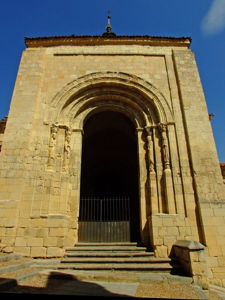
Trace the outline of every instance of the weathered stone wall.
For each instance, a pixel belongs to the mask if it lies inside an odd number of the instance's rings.
[[[208,247],[208,267],[212,282],[225,285],[224,245],[225,235],[225,209],[224,188],[211,127],[203,92],[194,56],[191,50],[185,45],[139,45],[134,42],[129,45],[98,45],[92,40],[88,46],[80,45],[55,46],[27,48],[23,53],[13,95],[0,158],[0,230],[1,248],[6,252],[17,252],[27,256],[38,257],[61,257],[66,247],[73,246],[77,239],[79,207],[81,160],[83,123],[90,114],[107,109],[119,111],[129,116],[136,125],[140,175],[139,187],[140,191],[140,226],[142,241],[151,244],[157,256],[163,257],[169,255],[173,245],[178,240],[197,240]]]

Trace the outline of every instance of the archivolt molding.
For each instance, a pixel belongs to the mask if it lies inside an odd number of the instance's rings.
[[[148,82],[137,76],[120,72],[97,72],[95,73],[91,73],[75,80],[66,85],[52,100],[49,104],[50,108],[47,122],[55,123],[53,122],[67,123],[68,125],[76,123],[77,128],[82,128],[85,119],[89,113],[106,109],[111,109],[118,110],[129,115],[129,117],[137,122],[136,127],[143,127],[158,123],[168,123],[173,122],[173,116],[169,105],[166,99],[158,90],[158,89]]]
[[[116,110],[126,114],[135,124],[136,127],[145,126],[145,124],[151,123],[151,125],[154,121],[148,111],[144,111],[144,110],[136,100],[136,98],[132,96],[128,96],[122,93],[114,93],[111,88],[109,92],[99,90],[99,93],[93,93],[95,94],[90,93],[88,100],[84,101],[79,100],[74,102],[74,101],[64,109],[67,111],[63,111],[63,115],[70,116],[70,123],[73,124],[75,120],[80,120],[79,127],[82,128],[84,123],[86,119],[87,113],[89,111],[93,113],[94,112],[106,110]],[[149,116],[149,118],[146,117]]]
[[[127,106],[122,103],[118,101],[113,101],[113,102],[105,100],[102,101],[100,100],[97,101],[90,101],[89,105],[87,107],[83,108],[82,107],[83,111],[79,113],[79,117],[77,119],[76,126],[79,128],[83,128],[83,126],[87,119],[92,115],[96,113],[108,110],[111,111],[115,111],[120,112],[125,115],[133,122],[135,127],[138,128],[143,128],[147,121],[146,117],[142,112],[138,111],[140,109],[135,110],[131,107],[128,104]],[[71,123],[74,124],[74,123],[71,119]]]

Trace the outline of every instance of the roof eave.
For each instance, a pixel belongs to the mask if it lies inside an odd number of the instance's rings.
[[[148,35],[142,36],[113,36],[109,37],[105,36],[80,36],[72,35],[70,36],[66,36],[44,37],[39,37],[31,38],[25,37],[25,43],[27,48],[38,47],[51,47],[65,45],[78,45],[76,46],[83,45],[112,45],[127,44],[129,45],[134,44],[156,46],[167,46],[188,47],[189,49],[191,42],[191,37],[168,37],[146,36]]]

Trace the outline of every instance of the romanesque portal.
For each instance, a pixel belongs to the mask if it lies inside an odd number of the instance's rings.
[[[173,246],[181,240],[201,243],[207,255],[209,278],[224,284],[225,212],[224,187],[205,100],[193,52],[189,49],[191,38],[171,38],[140,36],[120,36],[105,34],[101,36],[82,36],[31,38],[24,39],[27,47],[22,56],[1,149],[0,160],[0,234],[2,251],[20,253],[26,256],[39,257],[62,257],[66,249],[81,241],[95,242],[134,241],[150,247],[158,257],[168,257],[171,253]]]
[[[125,115],[114,111],[105,111],[92,116],[84,127],[84,131],[82,151],[81,178],[80,206],[79,219],[79,235],[78,240],[82,241],[109,242],[134,241],[139,242],[139,202],[138,167],[137,138],[134,125]]]

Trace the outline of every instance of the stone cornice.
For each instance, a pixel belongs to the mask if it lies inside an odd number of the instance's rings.
[[[162,46],[189,47],[191,43],[191,37],[169,37],[143,36],[117,36],[113,37],[93,36],[80,36],[72,35],[70,36],[63,36],[47,37],[43,37],[25,38],[25,43],[27,48],[44,47],[64,46],[69,45],[79,46],[106,45],[141,45],[158,46]]]

